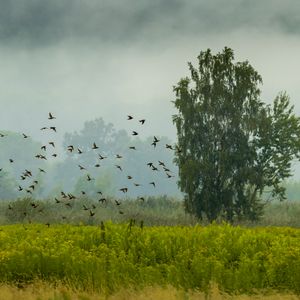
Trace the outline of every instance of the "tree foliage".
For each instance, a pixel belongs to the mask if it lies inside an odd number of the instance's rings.
[[[295,158],[299,158],[300,142],[300,119],[294,115],[292,106],[286,93],[280,93],[274,101],[273,105],[267,105],[260,98],[261,92],[259,87],[262,83],[261,77],[248,61],[234,63],[234,54],[231,49],[225,47],[223,52],[213,55],[209,49],[200,53],[197,68],[189,62],[190,77],[182,78],[174,88],[176,95],[175,106],[179,113],[172,117],[177,128],[179,152],[177,154],[175,161],[179,167],[179,187],[185,194],[185,204],[187,210],[201,218],[206,217],[211,221],[222,215],[231,222],[235,217],[242,218],[257,219],[262,212],[263,204],[261,199],[264,192],[269,192],[272,197],[285,198],[285,190],[281,184],[283,180],[291,175],[291,161]]]

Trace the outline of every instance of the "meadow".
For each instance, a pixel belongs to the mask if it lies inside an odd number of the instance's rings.
[[[222,293],[230,294],[281,293],[290,293],[296,295],[300,293],[300,230],[287,227],[265,227],[247,228],[225,224],[204,226],[157,226],[147,227],[131,222],[116,224],[109,222],[102,223],[98,226],[74,225],[60,225],[28,224],[6,225],[0,227],[0,280],[2,284],[13,285],[21,288],[38,282],[44,282],[53,286],[64,285],[74,290],[111,295],[123,289],[141,290],[150,286],[173,287],[178,290],[203,292],[208,295],[215,284]]]

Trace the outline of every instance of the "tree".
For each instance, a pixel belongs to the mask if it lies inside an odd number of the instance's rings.
[[[292,106],[286,93],[280,93],[276,98],[272,106],[266,104],[260,99],[262,78],[247,61],[234,63],[234,54],[231,49],[225,47],[223,52],[213,55],[209,49],[199,54],[197,69],[189,62],[190,77],[182,78],[174,88],[176,95],[175,106],[179,112],[172,117],[177,129],[179,151],[176,155],[175,161],[179,168],[179,179],[178,184],[181,190],[185,195],[185,206],[187,211],[201,218],[205,217],[211,221],[223,215],[229,222],[239,218],[256,219],[262,214],[263,206],[263,193],[270,193],[272,198],[277,197],[281,200],[285,199],[285,190],[281,184],[283,180],[291,175],[291,161],[295,158],[299,159],[300,143],[300,119],[294,115]]]

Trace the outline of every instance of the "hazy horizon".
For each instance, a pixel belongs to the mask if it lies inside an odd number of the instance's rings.
[[[300,102],[296,100],[300,90],[297,74],[300,64],[298,57],[300,50],[300,19],[297,13],[300,6],[299,1],[287,1],[253,2],[232,0],[225,3],[221,1],[202,1],[190,0],[185,2],[177,0],[151,1],[102,1],[56,0],[45,2],[38,0],[30,0],[23,2],[15,1],[1,1],[0,20],[0,103],[2,108],[0,114],[0,130],[9,130],[27,133],[37,140],[43,139],[40,129],[47,121],[48,111],[53,112],[57,116],[58,138],[61,142],[65,133],[77,131],[83,127],[84,122],[102,117],[107,123],[111,122],[119,129],[124,129],[130,132],[131,128],[126,119],[127,113],[147,120],[141,138],[153,135],[167,136],[172,140],[176,140],[176,130],[172,123],[172,115],[175,111],[171,102],[175,98],[172,88],[180,79],[188,74],[187,61],[196,62],[196,58],[200,51],[210,48],[215,52],[220,52],[226,45],[234,50],[237,61],[248,60],[262,76],[264,83],[262,87],[262,98],[269,104],[281,90],[285,90],[290,96],[296,113],[300,115]],[[300,178],[298,170],[296,177]]]

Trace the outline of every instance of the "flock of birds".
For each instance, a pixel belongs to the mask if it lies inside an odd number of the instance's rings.
[[[20,179],[24,181],[24,185],[18,185],[17,189],[19,192],[26,193],[31,199],[30,206],[35,210],[41,213],[43,210],[38,203],[36,203],[32,197],[33,192],[34,192],[39,184],[38,180],[34,179],[34,171],[29,169],[25,169],[20,175]],[[62,204],[71,209],[73,206],[72,201],[78,198],[85,196],[87,192],[83,189],[80,195],[76,195],[62,191],[61,191],[59,196],[54,198],[55,204]],[[148,162],[147,165],[151,170],[155,172],[159,171],[159,167],[161,168],[169,179],[173,178],[172,171],[166,166],[165,162],[158,160],[156,165],[152,162]],[[56,147],[55,142],[49,140],[48,144],[41,147],[42,152],[35,155],[35,159],[47,160],[47,152],[49,147],[55,151]],[[98,161],[93,167],[97,168],[101,167],[99,162],[108,158],[105,154],[99,152],[99,146],[93,140],[91,143],[91,150],[95,152]],[[56,118],[50,111],[48,115],[48,120],[51,121],[51,126],[43,127],[39,130],[44,131],[50,130],[56,133],[57,127],[52,125]],[[68,145],[66,149],[67,152],[81,155],[85,152],[77,145]],[[87,189],[88,187],[88,182],[95,180],[89,173],[87,167],[80,164],[78,164],[79,171],[86,172]],[[95,216],[96,212],[96,205],[92,204],[90,207],[83,205],[82,209],[87,212],[91,218]],[[108,200],[106,196],[101,191],[97,191],[98,201],[101,204],[105,204]],[[119,199],[114,199],[114,203],[118,208],[119,214],[124,214],[122,207],[122,201]],[[182,151],[176,145],[175,147],[170,144],[165,144],[165,149],[173,150],[179,153]],[[142,184],[134,181],[133,176],[127,175],[127,180],[133,182],[133,186],[138,187],[142,186]],[[155,148],[160,141],[161,140],[154,135],[151,145]],[[126,194],[129,189],[128,185],[119,188],[119,192]],[[120,163],[113,166],[121,172],[124,171]],[[41,174],[46,173],[45,168],[38,168],[36,172]],[[123,154],[115,154],[115,159],[120,161],[123,157]],[[144,119],[139,119],[138,121],[142,126],[147,121]],[[132,121],[135,117],[128,115],[126,120]],[[151,185],[155,188],[157,183],[154,181],[147,183]],[[139,136],[138,131],[132,131],[132,136]],[[146,199],[140,195],[137,199],[143,202]],[[8,134],[0,133],[0,138],[5,138]],[[23,139],[28,139],[29,135],[22,133]],[[135,146],[129,146],[129,149],[134,151],[137,150]],[[13,211],[14,209],[13,205],[9,204],[8,209]],[[9,163],[13,165],[14,159],[9,157]],[[54,159],[59,155],[55,153],[50,154]],[[24,217],[29,213],[24,210]],[[62,216],[62,219],[66,219],[66,216]],[[0,168],[0,172],[4,169]],[[27,182],[31,180],[29,184]],[[48,222],[46,225],[50,225]]]

